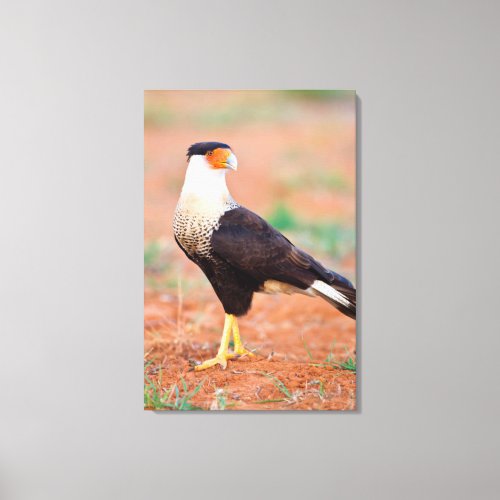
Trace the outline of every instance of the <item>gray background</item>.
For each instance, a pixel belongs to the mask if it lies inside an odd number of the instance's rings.
[[[500,3],[491,1],[381,2],[276,1],[244,2],[198,1],[86,2],[1,2],[0,205],[2,235],[0,341],[1,422],[0,435],[0,499],[282,498],[499,498],[499,325],[497,320],[500,242],[498,220],[500,207],[498,157]],[[142,411],[142,172],[143,90],[171,88],[354,88],[361,98],[361,273],[362,283],[360,412],[352,414],[156,414]]]

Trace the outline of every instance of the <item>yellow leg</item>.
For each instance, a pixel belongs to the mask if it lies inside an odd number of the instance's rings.
[[[232,330],[233,324],[236,320],[235,315],[226,314],[223,332],[219,349],[216,357],[205,361],[199,365],[195,366],[194,369],[196,371],[201,371],[219,364],[224,370],[227,366],[227,360],[232,358],[233,356],[228,353],[228,349]]]
[[[234,353],[232,357],[240,357],[248,355],[249,356],[256,356],[252,352],[244,348],[240,335],[239,330],[237,319],[235,316],[232,325],[232,331],[234,342]]]

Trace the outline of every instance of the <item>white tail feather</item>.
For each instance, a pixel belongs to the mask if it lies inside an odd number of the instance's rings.
[[[328,297],[332,300],[346,307],[352,306],[349,299],[344,295],[331,286],[324,282],[316,279],[310,288],[320,293],[318,294],[324,295]]]

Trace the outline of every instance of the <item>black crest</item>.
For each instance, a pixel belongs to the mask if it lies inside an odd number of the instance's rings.
[[[188,159],[194,155],[205,155],[207,152],[212,151],[218,148],[222,148],[231,149],[229,145],[223,143],[217,142],[200,142],[194,144],[190,146],[187,152]]]

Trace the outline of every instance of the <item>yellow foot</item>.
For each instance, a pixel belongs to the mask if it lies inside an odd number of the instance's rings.
[[[244,348],[240,335],[239,330],[238,323],[235,317],[232,324],[232,332],[234,340],[233,358],[237,357],[241,357],[245,356],[254,357],[255,355],[254,353]]]
[[[215,357],[205,361],[199,365],[196,365],[194,368],[195,371],[200,371],[205,370],[214,366],[218,364],[223,368],[221,369],[226,369],[227,365],[227,359],[231,359],[230,354],[220,354]]]
[[[227,366],[227,360],[247,356],[251,357],[256,356],[252,352],[244,348],[239,334],[239,330],[236,317],[231,314],[226,314],[223,333],[218,353],[214,358],[207,360],[200,364],[194,367],[194,371],[201,371],[219,365],[225,370]],[[230,353],[228,350],[231,334],[234,336],[234,351]]]
[[[246,349],[242,346],[235,346],[234,351],[234,352],[228,354],[231,356],[229,359],[239,358],[244,356],[255,357],[254,353]]]

